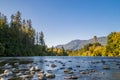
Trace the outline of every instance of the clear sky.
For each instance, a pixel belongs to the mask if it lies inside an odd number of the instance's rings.
[[[88,39],[92,38],[95,35],[99,37],[102,36],[106,36],[111,32],[116,31],[120,31],[120,0],[0,0],[0,12],[6,15],[10,18],[11,14],[13,14],[19,11],[22,13],[22,17],[26,19],[30,19],[32,20],[32,24],[36,31],[43,31],[45,36],[45,41],[48,46],[55,46],[59,44],[64,44],[72,40],[77,39],[82,39],[80,40]]]

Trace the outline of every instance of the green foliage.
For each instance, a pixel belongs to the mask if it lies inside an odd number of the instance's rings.
[[[39,38],[40,38],[39,42],[41,42],[42,39],[42,44],[36,45],[35,42],[36,38],[35,40],[35,31],[32,26],[31,21],[32,20],[22,20],[21,15],[22,14],[18,11],[16,14],[12,14],[11,16],[11,20],[9,24],[7,21],[7,17],[0,13],[0,56],[37,56],[46,55],[47,53],[45,49],[45,45],[43,45],[42,45],[44,41],[44,44],[45,44],[43,37],[43,31],[42,34],[42,38],[40,35]]]
[[[108,56],[120,56],[120,32],[111,32],[108,36],[107,38],[108,40],[106,47],[106,52],[109,53]]]
[[[4,55],[5,48],[0,42],[0,53]]]
[[[63,47],[60,49],[53,47],[52,48],[48,48],[48,50],[47,50],[49,54],[49,56],[68,56],[68,55],[67,52],[68,54],[67,50],[63,49],[65,48]]]
[[[81,49],[69,52],[68,51],[69,56],[120,56],[120,32],[114,32],[110,33],[107,37],[107,45],[105,46],[103,46],[99,43],[97,43],[97,38],[98,37],[94,36],[94,43],[92,44],[88,44],[86,45],[82,48]]]
[[[67,54],[71,55],[70,56],[72,55],[75,56],[73,55],[78,56],[102,56],[101,52],[102,54],[101,50],[102,52],[103,46],[99,43],[94,43],[92,44],[90,43],[86,45],[82,48],[78,50],[72,51],[72,54],[71,52]]]

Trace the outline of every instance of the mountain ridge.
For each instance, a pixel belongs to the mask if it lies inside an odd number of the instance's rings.
[[[85,45],[89,43],[93,43],[93,38],[91,39],[85,40],[81,40],[79,39],[73,40],[65,44],[57,45],[56,48],[62,48],[62,46],[63,46],[65,50],[76,50],[81,48]],[[100,44],[105,45],[106,45],[107,41],[107,37],[103,36],[104,37],[98,37],[97,40]]]

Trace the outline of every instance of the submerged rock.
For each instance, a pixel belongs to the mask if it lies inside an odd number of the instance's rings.
[[[71,76],[67,76],[63,78],[65,79],[78,79],[78,77],[73,75]]]
[[[40,69],[38,65],[37,66],[33,66],[28,70],[33,71],[39,71]]]
[[[71,71],[67,69],[64,70],[65,73],[69,73]]]
[[[47,73],[46,76],[46,78],[55,78],[55,74],[51,73]]]
[[[81,71],[80,74],[89,74],[89,72],[87,71]]]
[[[74,69],[72,67],[68,67],[69,71],[70,70]]]
[[[52,69],[53,68],[58,67],[54,64],[51,64]]]
[[[62,66],[65,66],[65,63],[63,63]]]
[[[70,59],[68,62],[72,62]]]
[[[71,79],[78,79],[78,77],[76,76],[71,76]]]
[[[80,68],[80,65],[76,65],[77,68]]]
[[[61,67],[60,69],[65,69],[65,67]]]
[[[108,70],[111,68],[107,65],[103,65],[103,69]]]
[[[97,72],[93,69],[88,70],[91,72]]]
[[[48,73],[52,73],[52,70],[47,70]]]

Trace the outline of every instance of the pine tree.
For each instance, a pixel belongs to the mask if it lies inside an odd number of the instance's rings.
[[[97,36],[94,36],[94,43],[97,43]]]
[[[42,31],[39,33],[39,42],[41,46],[45,46],[44,35]]]

